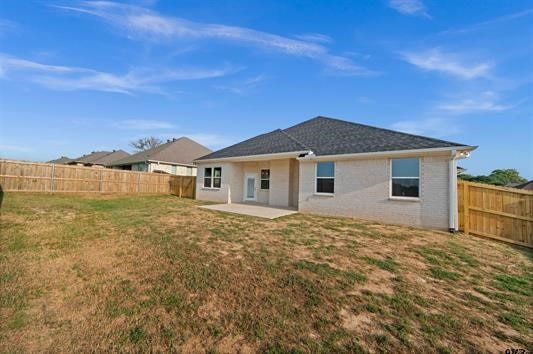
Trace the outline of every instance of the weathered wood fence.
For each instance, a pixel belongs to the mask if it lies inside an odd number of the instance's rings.
[[[459,218],[459,229],[468,234],[482,236],[533,248],[533,192],[516,189],[462,181],[458,181]]]
[[[4,192],[38,192],[61,193],[95,193],[118,194],[172,194],[188,198],[195,198],[196,176],[179,176],[164,174],[109,169],[55,164],[0,160],[0,186]]]

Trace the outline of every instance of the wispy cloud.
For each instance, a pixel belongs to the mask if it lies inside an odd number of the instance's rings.
[[[372,99],[366,96],[360,96],[358,97],[357,98],[357,102],[361,104],[372,104],[376,102]]]
[[[6,158],[10,152],[11,153],[20,152],[20,153],[33,151],[33,149],[29,146],[25,146],[10,144],[0,144],[0,157],[2,157]]]
[[[218,85],[214,87],[221,90],[229,91],[236,94],[243,95],[250,93],[252,91],[259,85],[267,79],[267,75],[262,74],[244,80],[238,81],[234,83],[227,85]]]
[[[50,65],[0,54],[0,77],[8,79],[8,73],[13,73],[13,75],[24,80],[34,82],[51,89],[68,91],[79,90],[90,90],[131,94],[138,92],[148,92],[165,94],[160,85],[175,81],[207,79],[225,76],[238,70],[230,67],[219,69],[207,69],[191,68],[176,70],[133,69],[122,75],[99,71],[86,68],[71,66]]]
[[[402,58],[409,63],[427,71],[436,71],[451,75],[463,79],[473,79],[483,77],[488,77],[493,66],[492,62],[484,61],[473,63],[464,63],[465,59],[456,54],[446,53],[437,48],[433,48],[428,50],[424,50],[420,52],[408,52],[402,53]]]
[[[17,23],[14,22],[10,20],[0,18],[0,37],[2,37],[8,33],[16,30],[18,26]]]
[[[441,34],[459,34],[464,33],[471,32],[484,29],[493,25],[499,24],[524,17],[533,15],[533,8],[532,8],[510,14],[502,16],[488,20],[476,23],[463,27],[459,28],[455,28],[449,29],[440,33]]]
[[[329,37],[315,34],[307,35],[307,39],[296,39],[243,27],[193,22],[182,18],[165,16],[148,9],[136,6],[101,1],[80,2],[76,5],[54,6],[60,9],[93,15],[98,17],[124,31],[130,36],[161,40],[182,39],[192,40],[199,39],[208,39],[232,42],[280,52],[288,55],[306,57],[322,62],[331,69],[343,71],[347,74],[362,76],[376,73],[355,63],[351,59],[337,56],[330,53],[327,47],[317,42],[324,43]]]
[[[466,98],[453,102],[443,103],[437,106],[437,109],[454,114],[465,114],[481,112],[499,112],[508,110],[513,108],[517,105],[505,105],[498,102],[499,96],[492,91],[487,91],[473,98]]]
[[[28,70],[45,72],[56,73],[63,73],[86,72],[92,72],[92,70],[76,67],[72,67],[52,65],[43,64],[32,61],[17,58],[8,56],[0,53],[0,72],[5,73],[10,70]]]
[[[304,41],[314,42],[321,43],[329,43],[333,41],[334,40],[330,37],[326,35],[318,33],[307,33],[303,34],[295,35],[294,37]]]
[[[432,117],[434,118],[429,118],[417,120],[406,120],[397,122],[391,125],[391,129],[418,135],[425,135],[443,138],[456,134],[460,132],[460,126],[455,120],[448,118],[442,118]]]
[[[430,17],[426,10],[424,3],[420,0],[389,0],[388,4],[392,8],[401,13],[405,15],[418,16],[429,18]]]
[[[114,126],[121,129],[136,130],[158,130],[171,129],[175,128],[175,125],[169,122],[157,120],[135,119],[129,120],[124,120],[117,122]]]

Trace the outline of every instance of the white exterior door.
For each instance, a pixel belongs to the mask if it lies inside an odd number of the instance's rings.
[[[256,201],[256,175],[254,174],[247,174],[245,175],[244,184],[244,200],[247,201]]]

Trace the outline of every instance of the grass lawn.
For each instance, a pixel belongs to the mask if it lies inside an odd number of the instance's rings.
[[[404,352],[408,351],[469,352],[501,351],[509,347],[532,349],[532,306],[533,271],[531,251],[473,237],[345,219],[298,214],[275,220],[265,220],[198,209],[199,202],[167,196],[131,197],[83,197],[18,194],[6,193],[0,219],[0,352],[37,351],[131,351],[236,352]]]

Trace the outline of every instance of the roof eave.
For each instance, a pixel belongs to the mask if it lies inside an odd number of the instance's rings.
[[[123,166],[135,164],[140,163],[160,163],[172,165],[176,165],[190,167],[196,167],[193,163],[175,162],[164,161],[160,160],[148,159],[143,159],[145,160],[140,160],[124,162],[114,163],[109,166]]]
[[[250,161],[269,160],[289,158],[296,158],[302,154],[307,154],[311,152],[308,150],[303,150],[301,151],[296,151],[280,153],[266,154],[251,155],[243,156],[225,157],[221,158],[205,159],[198,159],[194,162],[200,163],[223,162],[239,162]]]
[[[146,161],[147,162],[161,163],[166,164],[183,166],[190,167],[194,167],[196,166],[192,163],[178,162],[169,162],[169,161],[153,160],[151,159]]]
[[[479,146],[468,146],[456,146],[433,148],[401,150],[383,151],[360,153],[341,154],[329,155],[308,155],[304,157],[298,158],[298,160],[326,160],[330,159],[339,160],[346,159],[369,158],[391,157],[392,156],[396,157],[407,156],[430,155],[454,151],[462,151],[469,152],[475,150]]]

